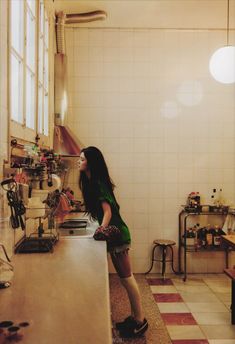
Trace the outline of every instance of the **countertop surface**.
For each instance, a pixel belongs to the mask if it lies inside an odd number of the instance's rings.
[[[10,288],[0,290],[0,322],[10,320],[16,325],[22,322],[29,322],[29,327],[21,328],[18,333],[19,341],[25,344],[85,344],[89,343],[104,344],[112,343],[111,329],[107,258],[105,242],[98,242],[91,239],[78,239],[62,238],[55,246],[54,253],[16,254],[13,259],[14,274]],[[0,343],[4,343],[3,339],[4,335],[0,333]]]

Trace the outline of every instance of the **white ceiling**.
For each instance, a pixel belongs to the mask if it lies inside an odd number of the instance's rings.
[[[108,16],[106,20],[93,22],[84,24],[78,24],[79,27],[111,27],[134,28],[172,28],[213,29],[222,28],[226,29],[227,25],[227,0],[54,0],[55,12],[62,11],[66,13],[80,13],[98,10],[102,10],[106,11]],[[235,28],[235,0],[229,0],[230,8],[230,28]]]

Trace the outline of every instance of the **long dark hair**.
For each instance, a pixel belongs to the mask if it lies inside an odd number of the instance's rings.
[[[102,153],[99,149],[93,146],[91,146],[81,150],[81,154],[83,152],[85,157],[87,161],[87,165],[90,173],[89,179],[87,175],[84,171],[80,172],[79,182],[79,186],[82,192],[83,198],[85,204],[86,212],[90,214],[92,218],[97,219],[97,214],[99,191],[100,187],[99,186],[100,181],[105,184],[112,196],[114,196],[113,191],[115,186],[112,180],[109,175],[108,168]]]

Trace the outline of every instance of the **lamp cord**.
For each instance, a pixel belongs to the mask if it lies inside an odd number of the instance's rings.
[[[229,44],[229,0],[227,2],[227,47]]]

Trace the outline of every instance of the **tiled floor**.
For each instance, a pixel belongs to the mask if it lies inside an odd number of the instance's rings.
[[[231,315],[230,311],[231,297],[231,281],[225,274],[195,275],[189,275],[185,283],[180,276],[171,275],[164,281],[156,275],[151,274],[147,276],[147,280],[161,314],[164,323],[171,338],[172,344],[235,344],[235,325],[231,325]]]

